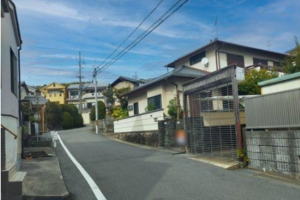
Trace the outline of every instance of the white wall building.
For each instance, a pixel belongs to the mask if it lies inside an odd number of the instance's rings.
[[[7,195],[10,195],[10,199],[14,199],[22,195],[22,182],[26,174],[26,173],[16,171],[11,169],[18,169],[17,164],[21,159],[21,142],[22,138],[20,124],[19,102],[20,94],[20,52],[22,43],[16,9],[16,7],[12,1],[8,0],[2,0],[1,3],[1,177],[2,175],[1,184],[1,195],[2,199],[9,199]],[[20,184],[11,181],[11,177],[17,174],[21,178],[18,180]],[[17,188],[21,187],[21,191],[15,192],[10,191],[7,189],[12,187]]]
[[[285,58],[286,54],[250,47],[218,40],[214,40],[208,44],[192,52],[185,55],[166,65],[167,67],[176,68],[182,65],[190,66],[190,67],[207,71],[212,72],[233,64],[235,64],[240,67],[246,68],[251,67],[258,65],[262,66],[275,67],[277,71],[281,71],[280,62]],[[207,62],[203,62],[203,58],[207,58]]]
[[[295,73],[286,75],[276,78],[268,80],[261,82],[258,83],[259,86],[261,86],[261,93],[262,95],[285,91],[289,90],[298,89],[300,88],[300,72]]]

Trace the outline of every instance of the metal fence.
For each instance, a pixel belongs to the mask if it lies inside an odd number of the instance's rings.
[[[185,119],[185,127],[188,133],[188,148],[190,152],[233,157],[236,157],[236,151],[238,146],[241,147],[241,140],[238,140],[241,136],[239,100],[238,98],[236,76],[236,66],[232,66],[210,74],[206,76],[202,77],[184,85],[184,97]]]
[[[300,89],[296,89],[298,90],[293,90],[277,93],[272,94],[264,95],[257,97],[249,98],[245,100],[246,124],[246,129],[253,129],[276,128],[293,128],[300,127]]]

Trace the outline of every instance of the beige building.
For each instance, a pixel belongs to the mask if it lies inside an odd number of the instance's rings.
[[[22,42],[16,7],[12,1],[8,0],[1,0],[1,199],[5,200],[12,199],[19,199],[22,195],[22,186],[27,172],[20,172],[19,167],[21,162],[22,144],[20,105],[19,100],[21,96],[20,84],[20,54]]]
[[[84,122],[84,124],[88,124],[90,123],[90,119],[89,114],[92,106],[95,105],[95,95],[97,95],[98,102],[99,101],[101,101],[106,102],[102,93],[103,91],[107,86],[105,85],[97,85],[97,93],[95,93],[95,84],[91,83],[87,83],[82,85],[82,115]],[[79,109],[80,102],[79,93],[79,84],[72,84],[68,86],[67,90],[68,96],[67,100],[67,104],[73,104]]]
[[[67,95],[66,91],[66,87],[60,84],[54,82],[40,89],[42,96],[43,96],[51,102],[55,102],[61,104],[65,104],[66,102]]]
[[[255,48],[227,42],[218,40],[214,40],[208,44],[192,52],[185,55],[166,65],[168,67],[175,68],[179,67],[183,65],[189,66],[193,68],[207,71],[212,72],[233,64],[235,64],[240,67],[246,68],[255,66],[257,65],[271,68],[275,67],[277,71],[281,71],[280,62],[285,58],[286,54]]]
[[[175,69],[168,73],[154,79],[132,90],[125,94],[128,98],[128,107],[129,117],[118,121],[114,121],[114,126],[115,132],[129,132],[150,131],[157,130],[158,126],[157,121],[162,120],[168,115],[168,109],[169,101],[173,99],[177,96],[177,91],[182,91],[182,84],[197,77],[206,75],[207,72],[189,67],[185,66],[182,66]],[[180,102],[182,102],[182,98],[180,96]],[[151,110],[149,110],[149,105],[151,105]]]
[[[296,89],[299,89],[300,87],[300,72],[295,73],[286,75],[276,78],[261,82],[258,83],[259,86],[261,86],[261,95],[268,94],[284,91]]]

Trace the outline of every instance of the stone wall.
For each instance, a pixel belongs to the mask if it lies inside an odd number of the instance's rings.
[[[158,141],[158,135],[157,131],[153,132],[148,132],[130,133],[117,133],[111,134],[112,137],[129,142],[134,143],[151,146],[155,146],[157,147],[159,142]]]
[[[246,131],[246,135],[247,155],[250,161],[249,166],[250,167],[258,169],[265,171],[278,172],[292,176],[296,178],[300,179],[300,130],[283,130],[281,131],[278,130],[274,131]]]

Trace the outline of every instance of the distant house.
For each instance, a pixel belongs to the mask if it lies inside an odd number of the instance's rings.
[[[82,85],[82,115],[84,120],[84,124],[88,124],[90,123],[89,114],[93,105],[95,105],[95,95],[97,95],[98,102],[99,101],[101,101],[106,102],[102,93],[103,91],[107,86],[105,85],[97,85],[97,94],[95,94],[95,84],[91,83],[87,83]],[[72,84],[68,86],[67,90],[68,96],[67,100],[67,104],[73,104],[79,109],[80,102],[79,93],[79,84]]]
[[[141,79],[135,79],[122,76],[118,77],[115,81],[111,83],[111,85],[114,89],[118,89],[130,87],[132,89],[133,89],[146,82],[147,82],[147,80]]]
[[[21,93],[20,99],[22,100],[23,99],[30,94],[30,92],[26,83],[24,82],[26,81],[22,81],[20,85],[20,95]]]
[[[113,90],[125,88],[130,88],[130,90],[131,90],[147,82],[147,80],[143,79],[135,79],[127,77],[121,76],[120,76],[113,82],[109,85],[113,88]],[[118,106],[121,104],[117,101],[116,100],[114,106]]]
[[[286,75],[276,78],[268,80],[261,82],[258,83],[259,86],[261,86],[261,95],[268,94],[284,91],[296,89],[299,89],[300,87],[300,72],[298,72],[296,73]]]
[[[163,120],[165,116],[168,116],[168,109],[169,101],[173,99],[177,95],[177,91],[182,91],[182,84],[197,77],[206,75],[208,72],[185,66],[181,66],[176,68],[170,72],[156,78],[140,86],[135,88],[127,93],[123,94],[123,95],[128,97],[128,104],[129,118],[121,120],[115,122],[115,132],[142,131],[146,131],[157,130],[157,120]],[[151,105],[152,107],[151,111],[149,111],[148,106]],[[182,99],[180,96],[181,106],[182,104]]]
[[[27,85],[29,92],[28,96],[29,95],[30,96],[41,96],[41,92],[39,90],[32,86]]]
[[[66,87],[62,85],[58,84],[54,82],[40,89],[42,96],[43,96],[51,102],[55,102],[61,104],[65,104],[66,102],[67,96]]]
[[[235,64],[240,67],[247,68],[254,68],[259,67],[271,69],[274,68],[278,71],[283,71],[280,67],[280,63],[286,56],[286,54],[271,51],[250,47],[218,40],[214,40],[208,44],[179,58],[168,64],[165,66],[172,68],[176,68],[185,65],[193,68],[202,70],[210,72],[216,71],[222,68]]]
[[[22,195],[22,186],[26,173],[18,171],[19,169],[19,164],[21,160],[22,148],[22,141],[20,110],[20,102],[19,102],[21,95],[20,84],[20,52],[22,45],[19,23],[15,4],[10,0],[1,0],[1,199],[19,199]]]

